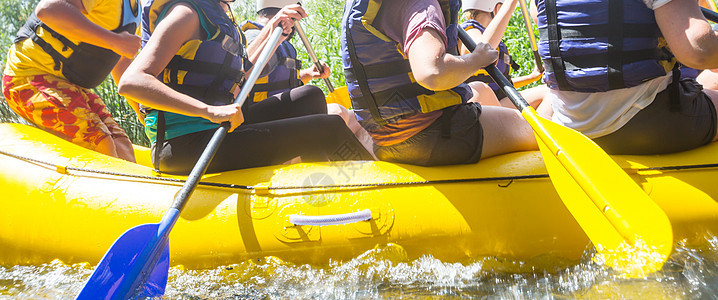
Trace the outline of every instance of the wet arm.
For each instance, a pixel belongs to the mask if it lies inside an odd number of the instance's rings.
[[[505,31],[507,27],[513,12],[515,9],[517,4],[517,0],[507,0],[501,7],[498,12],[493,19],[486,28],[486,30],[484,31],[482,39],[474,39],[477,41],[488,43],[495,49],[497,49],[503,37]]]
[[[199,16],[187,4],[181,3],[170,8],[165,19],[158,24],[152,36],[143,50],[128,67],[119,81],[119,91],[123,96],[133,98],[145,105],[158,109],[191,116],[204,117],[207,113],[208,105],[198,100],[178,92],[159,81],[156,77],[165,67],[185,42],[194,39],[199,39],[200,35]]]
[[[489,45],[484,43],[479,43],[474,52],[466,55],[456,56],[446,53],[444,43],[440,34],[434,30],[428,28],[421,31],[416,39],[408,50],[407,54],[413,74],[417,82],[426,88],[432,90],[444,90],[452,88],[463,82],[479,69],[484,67],[497,59],[499,53],[495,50],[491,49]]]
[[[82,13],[87,11],[81,0],[42,0],[38,5],[36,9],[36,14],[39,19],[51,28],[70,39],[80,41],[108,49],[111,49],[122,55],[133,57],[139,47],[139,37],[136,37],[136,46],[133,54],[131,47],[127,44],[132,42],[127,40],[131,35],[127,33],[123,35],[112,32],[103,28],[87,19]],[[117,49],[120,46],[130,49]]]
[[[655,16],[660,29],[664,36],[671,50],[680,62],[690,67],[701,69],[711,69],[718,68],[718,34],[712,30],[711,26],[703,16],[696,1],[692,0],[674,0],[654,10]]]
[[[111,72],[114,83],[118,86],[121,77],[125,71],[132,61],[132,60],[122,56]],[[125,96],[125,100],[135,113],[139,121],[144,125],[144,117],[141,113],[139,109],[139,103]]]

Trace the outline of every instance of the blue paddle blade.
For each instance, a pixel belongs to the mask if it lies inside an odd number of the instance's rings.
[[[164,295],[165,290],[168,280],[169,258],[169,247],[167,244],[164,248],[160,257],[144,284],[137,293],[136,298],[140,299],[160,297],[160,296]]]
[[[169,247],[166,240],[159,239],[159,224],[144,224],[132,228],[119,237],[105,255],[76,299],[125,299],[135,296],[150,297],[161,296],[164,292],[168,277],[169,259]],[[152,258],[147,256],[153,253],[161,253],[158,257]],[[163,247],[161,252],[152,249]],[[141,288],[136,288],[141,284]]]

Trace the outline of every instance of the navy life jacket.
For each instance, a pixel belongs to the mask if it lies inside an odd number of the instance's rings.
[[[82,87],[90,89],[96,87],[105,80],[120,59],[120,55],[108,49],[82,42],[76,44],[54,30],[39,20],[34,11],[17,33],[14,43],[20,42],[29,38],[54,60],[54,70],[61,70],[62,75],[69,81]],[[118,27],[112,31],[116,33],[126,32],[134,34],[140,22],[139,0],[122,0],[121,22]],[[58,40],[63,46],[62,50],[55,49],[49,41],[53,39]],[[67,56],[62,53],[69,49],[73,51]],[[136,9],[131,9],[133,4]]]
[[[546,70],[543,79],[551,88],[566,91],[589,92],[600,92],[636,86],[655,78],[666,75],[675,66],[675,59],[668,49],[656,22],[653,10],[649,9],[641,0],[537,0],[538,24],[540,35],[538,49]]]
[[[428,90],[417,83],[412,74],[408,59],[400,49],[399,44],[389,38],[372,25],[381,8],[381,2],[370,0],[347,1],[344,11],[341,39],[342,57],[347,85],[354,110],[360,124],[369,132],[375,131],[385,125],[418,113],[425,113],[438,110],[465,102],[472,94],[468,86],[463,84],[449,90],[437,91]],[[459,0],[439,0],[447,25],[446,34],[448,39],[446,52],[458,55],[458,14],[461,4]]]
[[[223,105],[232,103],[234,99],[232,90],[242,83],[244,76],[243,69],[248,62],[245,46],[246,40],[235,24],[224,11],[217,1],[211,0],[149,0],[143,8],[142,23],[142,47],[148,41],[155,27],[162,19],[171,5],[182,2],[187,3],[192,6],[199,15],[201,27],[206,38],[202,40],[192,40],[185,43],[171,60],[166,67],[157,77],[161,81],[175,90],[211,105]]]
[[[302,64],[300,60],[297,60],[297,52],[293,45],[287,39],[279,45],[275,54],[279,59],[279,63],[269,75],[259,78],[252,89],[252,98],[254,102],[259,102],[273,95],[278,94],[303,85],[298,76],[298,70],[301,70]],[[241,29],[244,33],[248,30],[261,30],[264,26],[254,21],[246,21],[241,25]]]
[[[211,105],[225,105],[234,102],[234,89],[240,87],[244,79],[243,70],[251,68],[245,48],[246,40],[244,36],[217,1],[213,0],[148,0],[143,8],[142,21],[142,46],[145,46],[156,26],[164,17],[170,7],[177,3],[187,3],[198,13],[202,32],[205,38],[200,40],[191,40],[182,45],[178,52],[171,60],[165,68],[157,77],[163,83],[177,91]],[[165,112],[158,111],[156,125],[156,136],[154,162],[155,169],[159,172],[159,157],[165,138]],[[152,109],[141,105],[142,112],[147,113]],[[186,117],[188,122],[194,117]]]

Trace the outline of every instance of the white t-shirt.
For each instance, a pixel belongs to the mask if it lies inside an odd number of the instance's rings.
[[[590,93],[563,91],[551,89],[547,99],[551,101],[554,112],[552,120],[557,123],[576,130],[591,138],[595,138],[607,135],[616,131],[623,126],[641,110],[651,104],[658,93],[666,89],[672,80],[672,71],[667,75],[650,80],[638,86],[604,92]],[[643,0],[647,7],[654,10],[670,2],[672,0]]]

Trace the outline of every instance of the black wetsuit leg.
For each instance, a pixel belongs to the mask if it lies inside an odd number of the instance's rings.
[[[322,91],[318,87],[310,85],[304,85],[276,95],[271,96],[259,102],[247,102],[242,109],[245,119],[246,124],[258,123],[268,121],[315,114],[327,114],[327,107],[325,97]]]
[[[210,165],[207,172],[217,172],[238,169],[280,164],[300,155],[304,161],[345,160],[374,160],[371,156],[346,126],[340,116],[316,114],[312,115],[252,124],[242,125],[227,135]],[[187,174],[194,165],[210,139],[215,130],[207,130],[167,140],[160,154],[160,168],[163,172],[175,174]]]
[[[262,101],[243,106],[245,122],[226,137],[209,167],[208,172],[219,172],[228,170],[280,164],[300,155],[304,161],[347,160],[374,160],[371,156],[347,127],[340,117],[327,115],[326,103],[322,92],[318,87],[306,85],[268,98]],[[215,130],[208,130],[174,138],[166,141],[160,155],[160,170],[167,173],[178,174],[188,174],[209,141]]]

